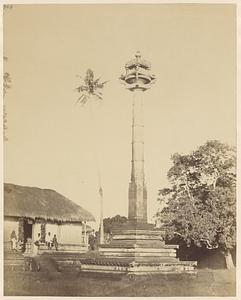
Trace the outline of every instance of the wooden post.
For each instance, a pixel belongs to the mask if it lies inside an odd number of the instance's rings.
[[[87,239],[87,234],[86,225],[86,221],[84,221],[84,240],[85,246],[88,246]]]
[[[101,185],[99,189],[100,199],[100,218],[99,235],[99,242],[100,244],[104,244],[104,234],[103,217],[103,191]]]
[[[46,224],[44,220],[42,220],[40,230],[41,238],[41,242],[45,242],[46,232]]]

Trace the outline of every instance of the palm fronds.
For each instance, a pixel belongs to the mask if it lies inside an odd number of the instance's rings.
[[[86,73],[86,75],[84,79],[80,76],[78,75],[79,78],[82,79],[82,83],[76,88],[77,92],[81,94],[79,98],[77,99],[76,104],[79,103],[82,105],[85,105],[89,98],[92,97],[97,99],[98,100],[103,100],[102,94],[99,90],[104,88],[104,85],[109,81],[101,82],[100,83],[100,78],[94,79],[94,72],[90,69],[88,69]]]

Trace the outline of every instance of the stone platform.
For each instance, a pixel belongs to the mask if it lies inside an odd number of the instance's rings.
[[[58,252],[65,253],[86,253],[88,250],[88,246],[75,244],[63,244],[59,243],[58,246]],[[56,252],[55,246],[50,249],[48,249],[47,245],[43,244],[41,244],[38,249],[38,254],[40,255],[44,253],[49,253]]]
[[[137,274],[156,273],[181,273],[179,272],[195,273],[197,262],[195,261],[179,261],[176,255],[176,251],[179,246],[177,245],[166,245],[162,238],[163,232],[157,229],[156,230],[152,224],[137,224],[129,222],[120,227],[113,229],[113,238],[109,244],[100,245],[98,257],[90,258],[80,258],[81,271],[86,272],[100,272],[123,273]]]
[[[10,270],[11,271],[24,271],[25,269],[25,259],[22,253],[20,252],[14,252],[10,250],[6,251],[4,251],[4,271]]]

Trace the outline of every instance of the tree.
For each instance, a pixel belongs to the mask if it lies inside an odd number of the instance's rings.
[[[124,216],[117,215],[111,218],[109,217],[104,219],[103,224],[104,222],[104,232],[106,233],[110,233],[108,234],[112,233],[112,229],[114,225],[120,225],[127,222],[129,220]]]
[[[100,82],[100,78],[96,79],[94,79],[94,72],[90,69],[88,69],[86,73],[86,75],[83,81],[76,89],[81,95],[80,96],[77,100],[77,103],[81,103],[81,105],[85,105],[89,99],[94,98],[98,100],[103,100],[102,93],[100,90],[103,89],[104,85],[108,82],[106,81],[104,82]],[[78,77],[82,79],[82,77],[78,75]]]
[[[11,88],[11,78],[9,73],[5,71],[4,70],[3,77],[3,97],[5,101],[5,95],[6,97],[7,90]],[[6,105],[4,102],[3,109],[3,135],[4,141],[7,141],[8,139],[6,134],[7,128],[7,114]],[[4,17],[7,10],[11,10],[13,6],[11,5],[4,4],[3,7],[3,11]],[[5,63],[8,59],[7,56],[3,56],[3,59]]]
[[[167,174],[170,186],[159,190],[159,201],[161,206],[156,215],[156,219],[162,224],[166,231],[166,238],[169,239],[179,236],[189,246],[193,243],[199,247],[204,246],[209,249],[219,248],[225,256],[227,268],[233,268],[233,263],[230,250],[234,248],[236,244],[236,171],[235,149],[218,141],[209,141],[192,153],[187,155],[175,154],[172,157],[173,165],[170,169]]]
[[[5,96],[7,92],[8,88],[9,90],[11,86],[11,78],[9,73],[5,71],[3,75],[3,96]],[[4,57],[5,62],[7,59],[7,57]]]
[[[102,82],[100,82],[100,78],[96,79],[94,79],[94,73],[92,70],[88,69],[86,73],[86,75],[84,79],[80,76],[78,76],[82,81],[78,87],[76,89],[79,94],[80,92],[80,97],[78,98],[76,103],[80,103],[83,106],[88,104],[89,102],[90,121],[91,119],[90,127],[92,131],[92,138],[96,131],[96,126],[94,126],[94,121],[92,109],[92,100],[103,100],[102,96],[102,92],[99,90],[102,90],[107,82],[108,81]],[[98,162],[96,152],[96,147],[94,143],[93,147],[94,155],[96,164],[98,180],[99,187],[100,205],[100,227],[99,231],[100,231],[99,237],[100,241],[99,240],[100,244],[104,243],[104,239],[103,218],[103,190],[101,180],[101,176]]]

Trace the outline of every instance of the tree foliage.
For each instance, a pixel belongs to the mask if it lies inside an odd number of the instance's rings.
[[[193,243],[198,246],[205,246],[210,249],[217,248],[227,252],[235,246],[236,242],[236,199],[235,195],[236,183],[236,169],[235,150],[227,145],[217,141],[209,141],[192,153],[187,155],[175,154],[172,157],[173,165],[168,172],[168,179],[170,183],[170,187],[159,190],[159,200],[162,206],[156,214],[157,221],[159,221],[165,229],[167,238],[170,239],[178,236],[182,239],[189,245]]]
[[[9,73],[8,72],[4,72],[3,77],[3,96],[5,96],[8,89],[10,89],[11,85],[11,78]]]
[[[106,218],[103,220],[104,224],[104,232],[107,233],[111,233],[112,231],[112,229],[114,225],[119,225],[127,222],[129,220],[126,217],[118,215],[115,216],[111,218],[110,217]]]

